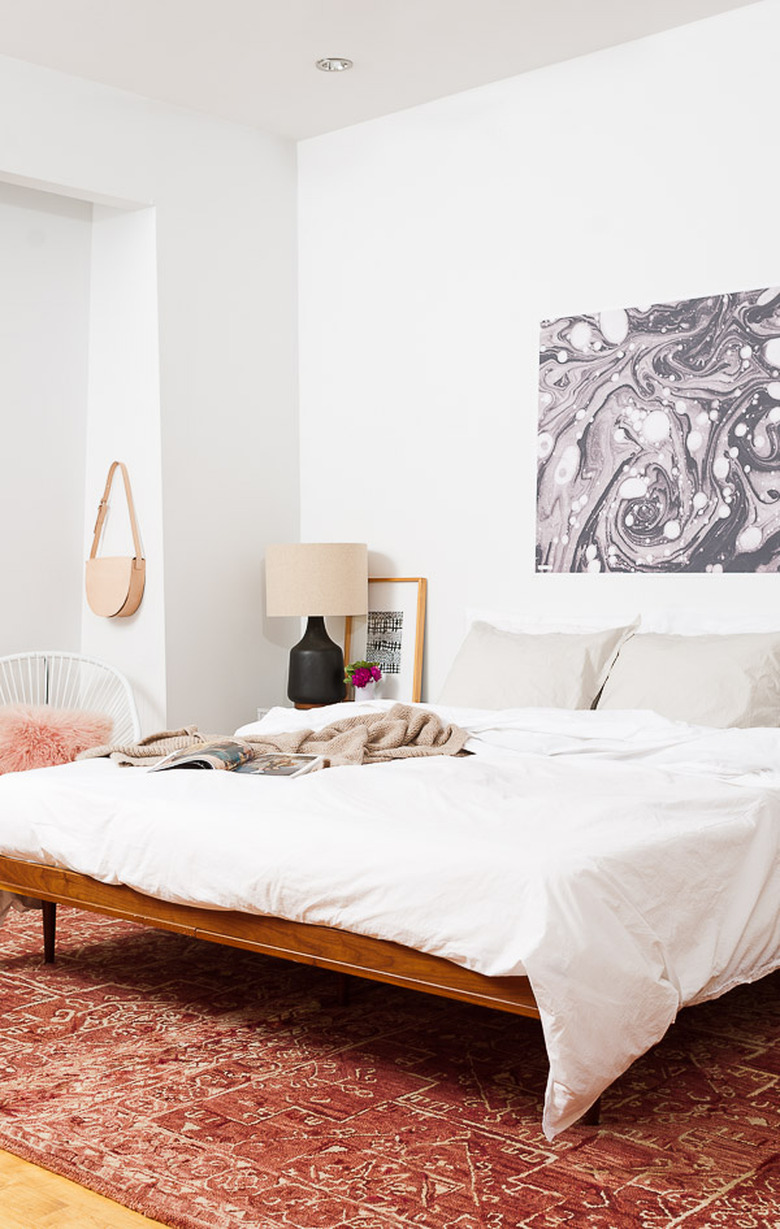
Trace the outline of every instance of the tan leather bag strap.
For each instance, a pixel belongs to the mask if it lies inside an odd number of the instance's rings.
[[[134,545],[135,559],[142,559],[142,551],[136,518],[131,488],[127,468],[123,462],[113,461],[110,466],[103,496],[100,502],[94,529],[92,545],[89,558],[96,558],[99,543],[108,507],[109,497],[114,475],[117,467],[121,468],[127,502]]]

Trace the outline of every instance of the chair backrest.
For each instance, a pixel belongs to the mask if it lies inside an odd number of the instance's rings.
[[[131,687],[127,679],[114,668],[94,659],[71,653],[42,650],[0,658],[0,705],[14,704],[45,705],[63,709],[75,709],[107,714],[113,721],[112,743],[136,743],[140,737],[140,723]]]

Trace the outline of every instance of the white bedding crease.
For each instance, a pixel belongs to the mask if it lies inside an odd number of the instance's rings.
[[[539,1005],[550,1066],[542,1126],[549,1139],[573,1123],[632,1062],[663,1036],[681,1006],[717,996],[737,983],[753,981],[780,965],[780,729],[718,730],[675,723],[646,712],[523,710],[492,712],[425,706],[470,730],[469,755],[330,769],[291,781],[215,772],[155,773],[92,761],[0,777],[0,852],[67,868],[168,900],[267,914],[349,930],[418,948],[491,976],[527,974]],[[242,733],[322,726],[357,709],[341,705],[305,713],[277,708]]]

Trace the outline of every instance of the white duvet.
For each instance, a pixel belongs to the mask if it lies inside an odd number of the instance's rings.
[[[0,777],[0,851],[63,867],[168,900],[277,915],[388,939],[440,956],[486,975],[528,975],[539,1005],[550,1064],[543,1125],[550,1139],[577,1119],[609,1084],[663,1035],[681,1006],[719,995],[736,983],[752,981],[780,965],[780,731],[698,729],[645,713],[515,710],[492,713],[437,708],[438,713],[470,729],[469,758],[446,757],[326,770],[291,781],[215,772],[156,773],[95,761]],[[349,711],[340,707],[303,713],[278,708],[243,732],[324,725]]]

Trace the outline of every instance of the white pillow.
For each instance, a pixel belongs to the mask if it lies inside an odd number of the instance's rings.
[[[620,625],[630,625],[632,629],[639,628],[640,615],[614,612],[608,617],[570,610],[563,617],[556,613],[468,608],[466,612],[467,628],[476,622],[481,622],[503,631],[528,634],[578,634],[611,630]]]
[[[722,603],[705,611],[691,606],[642,612],[639,634],[651,633],[686,636],[780,633],[780,616],[772,610],[766,610],[749,602],[741,610],[726,610]]]
[[[722,728],[780,725],[780,633],[715,634],[696,636],[647,633],[633,638],[622,646],[606,682],[598,704],[599,709],[650,709],[670,719]]]
[[[633,626],[612,628],[598,632],[569,634],[553,632],[535,635],[502,631],[486,623],[476,622],[472,626],[454,661],[439,698],[439,704],[461,707],[494,709],[522,707],[549,707],[585,710],[593,706],[620,646],[633,631]]]

